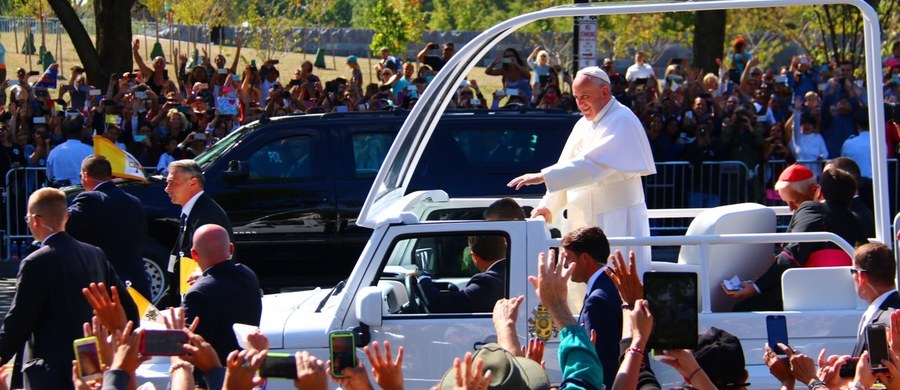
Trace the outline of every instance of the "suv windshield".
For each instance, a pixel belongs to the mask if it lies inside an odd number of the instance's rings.
[[[247,135],[253,131],[259,124],[259,122],[255,122],[248,125],[242,126],[214,144],[207,150],[195,158],[195,160],[203,170],[219,156],[225,153],[230,148],[237,144]]]

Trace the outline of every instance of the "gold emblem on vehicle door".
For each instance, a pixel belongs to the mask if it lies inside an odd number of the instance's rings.
[[[540,304],[531,311],[532,316],[528,319],[529,327],[529,331],[539,337],[545,342],[558,334],[558,330],[552,320],[547,309],[541,304]]]

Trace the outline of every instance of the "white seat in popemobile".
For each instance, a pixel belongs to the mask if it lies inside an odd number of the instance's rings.
[[[782,275],[782,295],[785,311],[839,310],[865,309],[868,305],[858,297],[851,275],[849,266],[841,267],[799,268],[788,269]]]
[[[706,270],[702,270],[700,245],[683,245],[680,250],[677,263],[681,264],[697,266],[708,275],[711,304],[711,312],[727,312],[732,310],[735,301],[726,295],[721,286],[721,282],[736,275],[743,280],[757,278],[771,265],[773,256],[773,243],[762,244],[726,244],[709,246],[709,264]],[[693,219],[685,236],[698,235],[758,233],[776,233],[776,215],[773,210],[756,203],[743,203],[713,208],[702,212]]]

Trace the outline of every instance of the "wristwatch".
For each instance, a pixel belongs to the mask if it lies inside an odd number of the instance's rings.
[[[812,381],[808,384],[808,388],[811,390],[818,388],[821,388],[828,389],[828,386],[822,381],[817,379]]]

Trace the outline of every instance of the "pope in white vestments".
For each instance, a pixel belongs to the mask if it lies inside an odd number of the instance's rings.
[[[648,217],[641,177],[657,173],[647,137],[641,123],[631,110],[617,101],[611,95],[608,75],[598,67],[589,67],[579,71],[573,84],[573,90],[578,106],[584,117],[576,123],[557,163],[536,173],[523,175],[511,181],[508,186],[519,188],[525,185],[546,184],[547,192],[531,217],[542,215],[551,223],[555,217],[561,219],[565,209],[567,220],[560,227],[569,232],[582,226],[599,226],[607,237],[642,237],[650,235]],[[650,247],[611,247],[612,253],[620,249],[624,257],[634,250],[639,274],[650,271]]]

